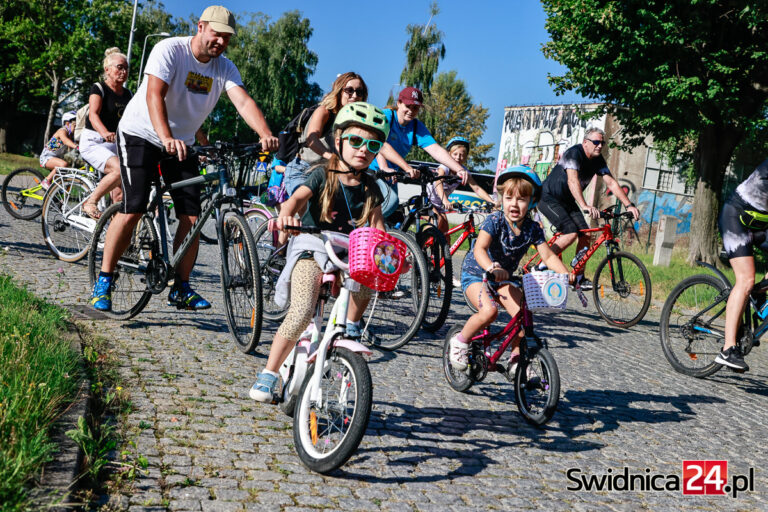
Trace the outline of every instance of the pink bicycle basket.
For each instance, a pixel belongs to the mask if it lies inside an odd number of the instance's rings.
[[[363,227],[352,231],[349,238],[349,262],[350,278],[375,291],[389,291],[393,290],[399,278],[406,252],[406,247],[403,242],[380,230],[369,227]]]

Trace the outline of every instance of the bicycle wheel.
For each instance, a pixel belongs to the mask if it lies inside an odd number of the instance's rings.
[[[652,291],[650,278],[647,269],[637,257],[629,253],[620,251],[609,255],[600,262],[595,272],[593,294],[594,302],[599,314],[611,325],[622,327],[630,327],[638,323],[645,315],[650,305]],[[603,275],[606,270],[608,275]]]
[[[301,388],[294,416],[293,429],[294,441],[299,458],[306,467],[315,472],[326,474],[342,466],[356,450],[364,435],[369,421],[372,403],[372,383],[368,367],[364,359],[358,354],[342,348],[331,350],[325,366],[320,383],[320,402],[313,400],[311,383],[315,365],[310,366]]]
[[[257,345],[261,334],[262,316],[262,296],[256,248],[252,234],[243,216],[238,211],[226,214],[222,227],[222,242],[221,249],[222,273],[221,280],[228,326],[232,337],[239,349],[245,353],[251,353]]]
[[[39,183],[45,178],[40,171],[30,168],[19,168],[8,174],[2,184],[1,193],[3,204],[10,215],[20,220],[32,220],[41,214],[45,191]]]
[[[254,233],[254,239],[258,256],[260,277],[262,292],[262,313],[264,318],[272,322],[281,322],[287,313],[289,301],[282,307],[277,305],[274,300],[277,281],[285,265],[285,249],[278,251],[278,232],[269,231],[267,223],[261,223]]]
[[[217,230],[216,224],[215,211],[205,222],[200,233],[200,239],[209,244],[217,244],[218,242],[216,228]],[[209,188],[203,194],[201,200],[201,211],[206,211],[207,208],[212,196]]]
[[[519,411],[527,422],[533,425],[540,426],[545,424],[553,417],[559,401],[560,385],[559,370],[553,357],[548,350],[542,347],[528,347],[526,357],[522,359],[515,371],[514,382],[515,399]]]
[[[441,328],[447,318],[452,298],[453,284],[452,280],[453,274],[451,257],[448,244],[442,232],[432,225],[424,225],[417,235],[417,241],[424,254],[427,265],[429,280],[429,296],[427,309],[422,326],[429,332],[435,332]]]
[[[245,212],[244,216],[252,232],[255,233],[260,226],[264,223],[268,221],[270,217],[268,217],[263,211],[252,209]]]
[[[150,215],[144,214],[131,234],[130,243],[118,261],[114,271],[112,298],[112,310],[104,313],[113,318],[123,320],[132,318],[142,311],[149,301],[152,293],[147,289],[147,278],[148,264],[153,254],[157,254],[159,247],[159,240]],[[105,236],[112,219],[122,210],[122,202],[118,202],[109,207],[102,215],[97,224],[91,240],[88,256],[88,269],[92,288],[101,269]]]
[[[42,230],[45,243],[53,255],[62,261],[71,262],[79,261],[87,255],[90,245],[91,237],[96,227],[96,222],[83,212],[82,205],[92,191],[90,183],[79,177],[71,177],[63,180],[54,182],[45,194],[42,209]]]
[[[672,291],[665,302],[661,313],[659,330],[661,345],[665,356],[673,368],[679,373],[700,378],[709,376],[718,371],[722,366],[714,362],[724,343],[726,301],[729,291],[721,280],[710,274],[701,274],[688,277],[679,283]]]
[[[450,386],[457,391],[461,392],[465,392],[473,385],[474,381],[468,376],[466,371],[454,370],[450,361],[450,339],[462,330],[463,326],[457,325],[450,329],[445,338],[443,346],[443,368],[446,379]]]
[[[406,245],[406,260],[411,266],[408,272],[401,274],[396,287],[392,292],[376,292],[363,318],[364,323],[370,319],[368,326],[375,347],[390,351],[401,347],[410,341],[421,326],[427,307],[429,289],[427,263],[414,237],[401,231],[393,230],[388,233]]]

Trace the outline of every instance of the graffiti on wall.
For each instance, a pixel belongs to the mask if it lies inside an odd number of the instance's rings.
[[[636,201],[637,206],[641,213],[641,218],[644,223],[657,222],[661,215],[674,216],[679,220],[678,224],[676,234],[680,235],[689,233],[691,228],[692,206],[692,197],[668,193],[657,193],[654,207],[654,191],[642,190],[639,195]],[[636,223],[636,228],[639,228],[639,223]]]
[[[605,129],[605,116],[587,121],[579,118],[579,112],[594,110],[595,105],[561,105],[557,106],[511,107],[506,109],[497,165],[497,172],[513,165],[530,165],[543,179],[557,162],[559,155],[569,147],[581,141],[587,128],[593,126]]]

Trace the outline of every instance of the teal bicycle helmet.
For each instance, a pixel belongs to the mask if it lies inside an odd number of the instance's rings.
[[[471,146],[470,141],[466,138],[462,136],[456,136],[451,138],[445,146],[446,150],[450,150],[452,146],[457,144],[466,146],[468,152]]]
[[[371,104],[364,102],[354,102],[346,105],[340,109],[335,119],[333,127],[334,131],[338,129],[344,129],[352,125],[360,126],[379,134],[382,141],[386,141],[390,131],[390,124],[384,112],[379,108]]]
[[[521,178],[529,182],[533,185],[533,193],[529,205],[529,209],[535,208],[541,196],[542,190],[542,184],[540,179],[536,173],[528,166],[519,165],[519,166],[510,167],[501,172],[498,176],[497,182],[497,186],[500,185],[511,178]]]

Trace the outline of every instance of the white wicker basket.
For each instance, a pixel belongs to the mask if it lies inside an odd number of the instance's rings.
[[[540,272],[534,271],[523,275],[523,286],[528,309],[534,312],[545,312],[556,313],[564,311],[567,305],[567,299],[569,286],[568,279],[568,274],[561,274],[549,271]]]

